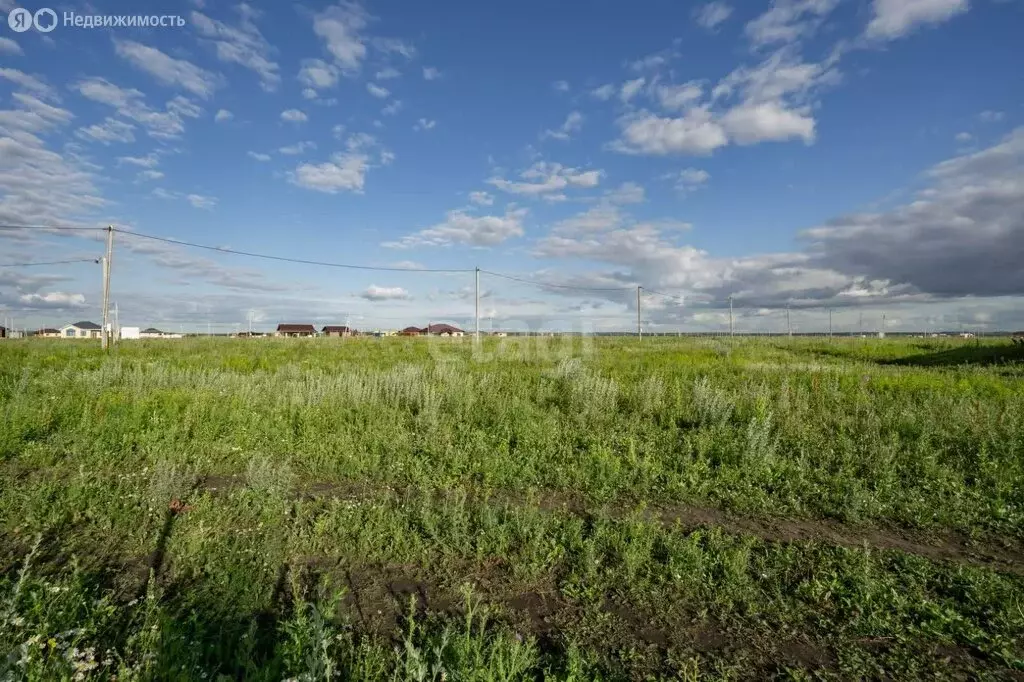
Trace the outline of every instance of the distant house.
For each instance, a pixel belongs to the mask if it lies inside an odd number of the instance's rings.
[[[179,339],[183,337],[181,333],[163,331],[153,327],[149,327],[138,332],[138,339]]]
[[[355,331],[346,326],[325,325],[322,329],[323,335],[331,337],[347,337],[355,334]]]
[[[29,336],[45,338],[57,338],[61,336],[61,333],[59,329],[51,328],[42,328],[29,332]]]
[[[425,328],[420,328],[412,326],[407,327],[398,333],[403,336],[426,335],[450,337],[460,337],[465,335],[464,331],[451,325],[440,323],[438,324],[431,324]]]
[[[1024,331],[1016,331],[1011,336],[1011,342],[1016,346],[1024,346]]]
[[[454,326],[441,323],[443,324],[430,324],[426,332],[429,335],[434,335],[446,337],[461,337],[465,335],[464,331]]]
[[[0,338],[6,338],[7,336],[7,331],[6,327],[0,326]]]
[[[276,330],[275,335],[281,337],[311,337],[316,335],[316,328],[311,324],[293,324],[283,323],[278,325]]]
[[[102,329],[100,325],[87,321],[81,321],[66,325],[59,330],[59,334],[61,338],[73,338],[77,339],[96,338],[100,338]]]
[[[965,339],[970,338],[974,338],[975,334],[971,332],[960,332],[960,337]]]
[[[506,337],[507,333],[503,331],[496,331],[492,333],[493,336],[500,337]]]

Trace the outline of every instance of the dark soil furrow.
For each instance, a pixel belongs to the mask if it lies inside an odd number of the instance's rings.
[[[549,511],[561,511],[580,516],[600,516],[616,519],[637,517],[669,526],[679,525],[685,528],[719,528],[729,533],[751,535],[765,541],[787,543],[815,541],[851,548],[894,550],[923,557],[935,561],[949,561],[1024,576],[1024,550],[1017,542],[995,536],[971,538],[951,530],[939,530],[926,534],[909,529],[894,527],[853,526],[826,519],[802,519],[748,515],[711,507],[688,504],[649,504],[643,501],[610,503],[596,505],[582,497],[549,491],[533,496],[506,490],[488,490],[470,489],[465,492],[467,500],[515,507],[529,505]],[[307,499],[344,499],[364,501],[385,498],[402,499],[425,495],[452,495],[463,494],[450,491],[428,491],[410,487],[398,488],[367,481],[341,481],[337,482],[307,482],[296,489],[295,496]],[[243,477],[208,477],[201,489],[222,493],[246,485]]]

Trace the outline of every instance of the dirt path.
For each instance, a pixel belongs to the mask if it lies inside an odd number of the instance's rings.
[[[693,506],[677,505],[659,508],[652,514],[664,523],[672,525],[678,523],[685,527],[718,527],[728,532],[750,534],[769,541],[782,542],[818,541],[851,548],[871,548],[900,551],[938,561],[949,561],[982,566],[999,571],[1024,575],[1024,552],[1018,547],[991,537],[975,542],[963,535],[949,531],[941,531],[933,537],[924,538],[906,530],[871,527],[855,527],[828,520],[756,517],[736,515],[718,509]]]
[[[651,503],[641,513],[642,518],[669,526],[688,528],[719,528],[728,533],[751,535],[766,541],[788,543],[814,541],[858,549],[869,548],[900,551],[938,561],[948,561],[983,567],[1006,573],[1024,575],[1024,550],[1018,542],[994,536],[973,539],[955,531],[939,530],[927,535],[902,528],[846,525],[833,520],[788,518],[747,515],[699,505]],[[469,497],[495,504],[513,506],[537,505],[541,509],[583,516],[619,519],[635,516],[642,503],[595,504],[583,498],[550,491],[535,497],[508,491],[470,491]],[[397,499],[424,493],[413,488],[399,489],[366,482],[309,482],[296,489],[296,497],[366,500],[390,497]],[[215,492],[223,492],[246,484],[243,477],[234,477],[230,479],[209,477],[200,487]],[[440,491],[433,494],[443,495],[451,493]]]

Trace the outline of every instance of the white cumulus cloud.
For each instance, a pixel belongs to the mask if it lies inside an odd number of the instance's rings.
[[[969,6],[968,0],[874,0],[872,7],[873,16],[866,29],[866,35],[871,38],[884,39],[893,39],[904,35],[923,25],[941,23],[968,10]]]
[[[113,142],[129,143],[135,140],[133,132],[135,126],[117,119],[107,117],[103,123],[96,124],[76,130],[76,136],[81,139],[95,141],[107,145]]]
[[[733,14],[733,8],[724,2],[716,0],[697,8],[694,12],[694,18],[699,25],[708,30],[713,30],[728,19]]]
[[[201,209],[211,209],[217,204],[217,199],[213,197],[196,194],[188,194],[185,198],[193,207]]]
[[[150,74],[163,84],[180,87],[200,97],[207,98],[212,95],[218,84],[218,78],[213,74],[185,60],[173,58],[157,49],[137,42],[124,40],[126,41],[115,41],[115,52],[137,68]]]
[[[522,236],[524,232],[522,221],[527,213],[526,209],[509,209],[503,216],[493,215],[475,216],[460,210],[449,211],[444,222],[406,236],[399,240],[382,244],[383,246],[393,248],[407,248],[423,246],[445,246],[455,244],[462,244],[480,247],[494,246],[514,237]]]
[[[326,193],[333,194],[343,191],[362,193],[369,164],[369,158],[365,153],[350,152],[333,154],[330,161],[317,164],[309,163],[301,163],[289,176],[291,182],[305,188]]]
[[[775,43],[790,43],[811,35],[816,31],[826,16],[832,12],[838,4],[839,0],[775,0],[771,8],[747,24],[745,31],[754,48],[758,48]]]
[[[339,75],[338,69],[334,66],[320,59],[306,59],[302,61],[302,65],[298,75],[299,82],[309,88],[318,89],[327,89],[335,86],[338,81]]]
[[[619,94],[619,96],[622,101],[627,103],[635,97],[642,89],[646,81],[645,77],[639,77],[639,78],[628,81],[622,85]]]
[[[787,109],[776,101],[757,104],[741,105],[727,112],[722,119],[722,126],[735,142],[742,145],[754,144],[765,141],[778,141],[793,138],[799,138],[809,145],[815,140],[815,121],[809,114],[809,110],[805,108],[795,109]]]
[[[341,69],[350,72],[358,71],[368,52],[362,32],[368,21],[368,14],[356,3],[346,3],[332,6],[315,15],[313,27],[316,35],[322,39],[327,50]]]
[[[58,291],[53,292],[24,294],[19,297],[20,302],[29,307],[58,308],[80,308],[85,306],[85,296],[80,293],[70,293]]]
[[[604,172],[597,170],[584,171],[559,164],[541,161],[536,163],[520,174],[521,181],[513,181],[498,177],[493,177],[487,180],[488,184],[508,193],[537,197],[557,193],[569,188],[593,188],[599,184]]]
[[[308,116],[300,110],[296,109],[289,109],[282,112],[280,116],[281,119],[287,122],[296,123],[301,123],[308,120]]]
[[[17,55],[23,54],[21,47],[12,39],[4,37],[0,37],[0,53],[6,54]]]
[[[272,58],[274,50],[262,35],[255,23],[261,14],[251,5],[244,2],[234,7],[240,16],[238,25],[233,25],[213,19],[197,11],[191,13],[191,24],[206,41],[213,46],[217,57],[220,61],[239,65],[259,75],[261,87],[266,91],[274,91],[280,83],[279,65]]]
[[[397,300],[406,300],[411,298],[409,292],[401,287],[384,287],[371,284],[368,288],[358,295],[362,298],[372,301]]]
[[[382,99],[387,98],[390,94],[389,90],[374,83],[368,83],[366,86],[367,91],[373,96]]]
[[[623,153],[660,155],[681,154],[706,155],[729,143],[725,130],[706,109],[694,109],[684,116],[676,118],[663,117],[644,111],[621,118],[622,136],[610,145],[612,149]]]
[[[283,146],[278,149],[279,153],[286,155],[298,155],[308,150],[316,148],[316,144],[312,141],[302,141],[289,145]]]
[[[550,129],[545,131],[542,135],[542,139],[547,138],[552,138],[562,140],[569,140],[573,133],[577,132],[581,129],[584,118],[582,114],[576,110],[568,114],[563,124],[557,129]]]

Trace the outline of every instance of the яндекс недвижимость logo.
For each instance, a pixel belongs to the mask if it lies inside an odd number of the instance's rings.
[[[175,15],[129,15],[83,14],[65,11],[61,19],[53,9],[41,8],[33,12],[24,8],[13,8],[8,15],[8,26],[15,32],[22,33],[34,28],[39,32],[48,33],[54,30],[60,22],[66,27],[83,28],[114,28],[118,27],[133,28],[183,27],[187,24],[183,16]]]
[[[56,12],[49,8],[41,8],[33,14],[30,10],[23,8],[15,8],[8,14],[8,24],[12,31],[19,32],[24,32],[33,27],[40,32],[47,33],[51,31],[57,26],[58,18]]]

